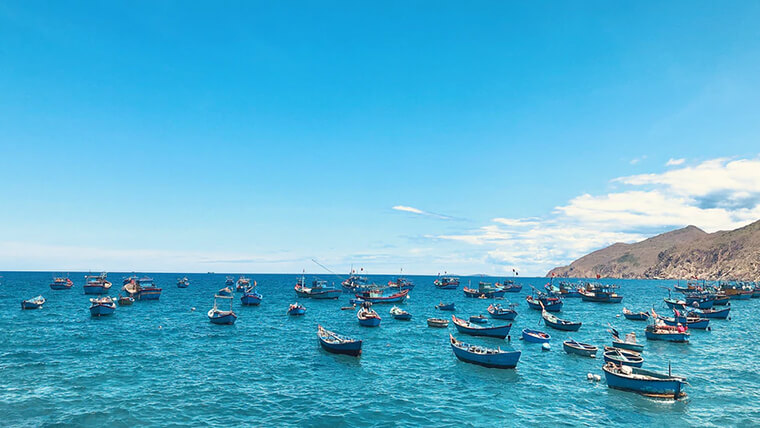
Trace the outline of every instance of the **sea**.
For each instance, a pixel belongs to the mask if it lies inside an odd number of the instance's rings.
[[[654,309],[667,314],[663,299],[676,281],[636,280],[601,280],[620,285],[623,304],[598,304],[567,298],[559,317],[584,323],[579,332],[570,333],[551,330],[541,324],[539,311],[529,309],[524,299],[535,287],[542,290],[547,278],[513,278],[524,287],[521,293],[509,294],[499,303],[517,302],[519,314],[513,324],[509,340],[462,336],[453,329],[427,328],[426,318],[451,316],[433,308],[439,302],[456,302],[456,316],[483,314],[491,301],[465,298],[461,290],[436,290],[432,276],[409,276],[416,286],[402,307],[413,314],[411,322],[395,321],[388,313],[392,305],[374,305],[383,320],[378,328],[359,327],[354,310],[341,310],[351,296],[345,294],[337,301],[298,299],[293,290],[297,274],[249,274],[264,297],[259,307],[241,307],[236,297],[237,323],[231,326],[212,325],[207,317],[215,292],[224,286],[225,274],[148,273],[163,290],[159,301],[138,301],[132,306],[118,307],[114,315],[98,319],[89,317],[89,296],[83,295],[84,272],[69,274],[75,284],[71,290],[53,291],[48,286],[56,272],[0,272],[0,426],[81,426],[85,427],[182,426],[448,427],[515,426],[760,426],[760,347],[757,338],[760,321],[760,299],[732,302],[730,320],[710,320],[711,331],[693,331],[688,344],[645,341],[645,322],[628,321],[620,315],[624,306],[635,311]],[[679,401],[655,399],[607,388],[601,368],[604,360],[565,354],[561,342],[569,338],[599,346],[611,345],[608,322],[623,334],[634,331],[645,344],[644,367],[688,378],[687,398]],[[449,332],[468,343],[522,351],[516,370],[487,369],[456,360],[449,346]],[[363,354],[358,358],[328,354],[321,349],[316,338],[317,325],[363,340]],[[523,328],[542,329],[551,334],[550,351],[518,339]],[[48,300],[40,310],[20,310],[20,300],[42,295]],[[287,307],[298,300],[308,310],[304,317],[286,316]],[[108,273],[114,297],[128,273]],[[504,278],[462,277],[462,285],[500,281]],[[188,289],[179,289],[175,281],[185,275],[192,281]],[[375,283],[386,283],[392,276],[370,276]],[[339,276],[316,275],[339,286]],[[588,373],[601,376],[601,381],[587,380]]]

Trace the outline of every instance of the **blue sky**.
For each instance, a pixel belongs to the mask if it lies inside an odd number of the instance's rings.
[[[272,2],[2,2],[0,12],[0,269],[289,272],[318,270],[311,257],[343,272],[353,263],[375,273],[399,271],[424,274],[448,270],[466,274],[511,272],[542,275],[550,268],[618,240],[629,241],[691,223],[710,231],[738,226],[760,218],[758,173],[760,85],[760,5],[756,2],[640,2],[628,4],[601,2],[413,2]]]

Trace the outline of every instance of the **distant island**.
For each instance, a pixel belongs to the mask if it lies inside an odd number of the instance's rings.
[[[735,230],[707,233],[694,225],[661,234],[633,244],[617,243],[579,258],[569,265],[555,268],[548,272],[547,276],[585,278],[592,278],[596,277],[670,279],[695,278],[713,280],[760,280],[760,220]]]

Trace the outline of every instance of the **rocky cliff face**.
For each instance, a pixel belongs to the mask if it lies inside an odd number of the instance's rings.
[[[561,277],[594,277],[598,274],[603,277],[632,278],[667,278],[674,279],[695,277],[713,280],[724,279],[760,280],[760,220],[747,226],[731,231],[721,231],[709,234],[694,226],[690,226],[653,237],[635,244],[618,243],[580,258],[569,265],[553,269],[547,274]]]

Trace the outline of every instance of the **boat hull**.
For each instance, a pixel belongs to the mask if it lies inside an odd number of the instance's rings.
[[[342,291],[337,289],[333,290],[328,290],[316,292],[309,293],[308,297],[317,300],[331,300],[338,299],[342,295]]]
[[[675,332],[671,333],[656,333],[652,331],[646,330],[645,333],[647,340],[654,340],[674,342],[680,343],[684,343],[688,342],[689,338],[689,333],[679,333]]]
[[[486,327],[474,328],[463,325],[455,320],[453,322],[456,328],[460,333],[475,336],[494,337],[503,339],[507,337],[511,329],[512,323],[504,326]]]
[[[444,311],[455,311],[455,304],[450,304],[448,305],[436,305],[436,309],[438,309]]]
[[[647,314],[643,313],[623,313],[624,317],[629,320],[638,321],[644,321],[648,320],[649,316]]]
[[[666,325],[673,326],[677,326],[678,324],[685,325],[690,329],[707,329],[709,325],[710,320],[702,318],[698,320],[694,321],[680,319],[666,318],[661,318],[665,323]]]
[[[546,337],[542,337],[535,335],[533,330],[525,329],[522,332],[522,337],[524,341],[531,343],[548,343],[551,338],[547,333]]]
[[[237,318],[236,314],[224,314],[226,315],[214,316],[208,316],[211,323],[219,325],[231,325],[235,323]]]
[[[545,310],[549,312],[560,312],[563,304],[564,303],[560,300],[548,302],[535,299],[526,299],[527,304],[531,309],[538,310]],[[543,309],[541,304],[541,302],[543,303]]]
[[[402,314],[398,314],[392,315],[394,319],[398,320],[407,321],[411,320],[412,319],[412,315],[408,313],[404,313]]]
[[[494,298],[503,297],[506,292],[505,290],[487,291],[482,292],[474,289],[464,288],[463,290],[465,297],[472,298],[479,298],[483,297],[488,298]]]
[[[159,300],[162,290],[163,289],[157,288],[147,288],[139,291],[137,295],[136,300]]]
[[[50,288],[53,290],[67,290],[72,288],[72,285],[58,284],[50,284]]]
[[[582,301],[588,302],[605,303],[621,303],[624,297],[621,296],[607,296],[605,295],[601,296],[583,293],[581,293],[581,297]]]
[[[103,286],[97,285],[87,285],[83,286],[84,295],[96,295],[107,294],[110,288],[110,287]]]
[[[25,301],[21,303],[22,310],[23,309],[27,310],[34,309],[38,309],[42,308],[43,304],[41,303],[25,302]]]
[[[640,358],[635,358],[627,359],[621,358],[613,353],[605,352],[603,355],[605,362],[611,362],[618,365],[627,365],[625,366],[640,368],[643,364],[643,359],[639,357]]]
[[[358,318],[358,321],[361,326],[366,327],[377,327],[381,324],[381,319],[372,317],[373,318]]]
[[[700,315],[701,317],[711,319],[726,319],[729,315],[731,308],[727,307],[722,309],[718,309],[708,312],[701,312]]]
[[[111,305],[95,304],[90,307],[91,316],[97,317],[104,316],[112,315],[115,311],[115,305]]]
[[[353,356],[360,356],[362,351],[362,341],[356,341],[354,342],[337,344],[328,342],[324,340],[320,337],[317,338],[322,348],[329,353]]]
[[[517,312],[512,310],[507,310],[509,311],[497,312],[489,312],[490,317],[494,319],[507,320],[513,320],[517,317]]]
[[[644,348],[644,344],[635,343],[631,343],[620,341],[615,341],[613,340],[612,346],[616,348],[633,351],[636,352],[642,352]]]
[[[305,314],[305,309],[299,308],[294,308],[296,309],[292,309],[288,310],[287,314],[291,316],[300,316]]]
[[[485,355],[469,352],[452,344],[451,347],[455,356],[461,361],[472,364],[489,368],[508,369],[512,369],[516,367],[519,361],[521,354],[519,351],[500,353],[501,354],[489,354]]]
[[[595,347],[592,349],[585,347],[579,347],[567,341],[563,342],[563,347],[564,351],[568,354],[573,354],[582,356],[586,357],[595,358],[598,349]]]
[[[671,378],[641,369],[631,369],[633,374],[659,375],[663,379],[640,379],[630,376],[625,376],[616,372],[604,365],[603,369],[608,387],[615,389],[634,392],[646,395],[653,396],[679,398],[683,396],[683,389],[685,385],[685,381],[680,379]]]
[[[260,295],[254,295],[244,294],[241,298],[241,304],[247,306],[257,306],[261,304],[262,298]]]

